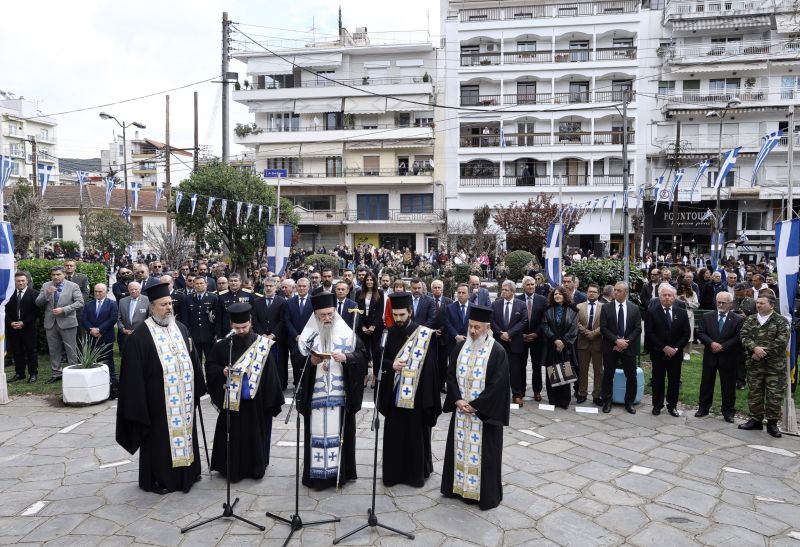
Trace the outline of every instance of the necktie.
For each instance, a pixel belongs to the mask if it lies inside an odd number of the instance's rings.
[[[17,295],[18,299],[17,305],[18,315],[18,319],[21,320],[21,300],[23,295],[23,291],[19,290]]]
[[[624,338],[625,328],[625,321],[624,310],[623,308],[624,304],[620,303],[618,309],[618,315],[617,319],[618,327],[618,335],[620,338]]]
[[[466,305],[462,304],[461,307],[462,322],[464,322],[466,319]]]
[[[338,306],[338,313],[341,317],[342,316],[342,312],[343,302],[339,301]]]
[[[72,279],[72,275],[68,275],[67,278],[67,280],[71,281]]]
[[[720,314],[718,324],[720,333],[721,333],[724,327],[725,319],[725,314]]]
[[[437,310],[438,312],[440,305],[440,301],[438,297],[435,301]]]
[[[416,313],[418,305],[418,298],[414,298],[413,303],[413,315],[416,316]]]
[[[591,330],[593,327],[594,313],[594,303],[590,303],[590,309],[588,323],[588,328]]]
[[[508,328],[510,321],[510,307],[511,303],[510,301],[506,301],[506,305],[504,317],[505,324],[506,328]]]
[[[132,300],[130,301],[129,308],[129,322],[132,324],[135,311],[136,307],[137,300]]]
[[[272,298],[267,298],[266,301],[268,310],[272,303]]]
[[[665,308],[665,317],[668,328],[671,328],[672,324],[672,319],[671,315],[670,308]]]
[[[301,297],[300,300],[300,309],[301,313],[303,312],[304,308],[305,297]]]
[[[103,300],[98,300],[96,306],[96,316],[99,316],[100,310],[102,306]]]
[[[54,308],[58,306],[58,302],[62,288],[62,287],[63,286],[59,285],[56,290],[53,297],[53,306]]]
[[[530,321],[532,314],[532,305],[533,297],[528,295],[527,300],[527,316],[529,321]]]

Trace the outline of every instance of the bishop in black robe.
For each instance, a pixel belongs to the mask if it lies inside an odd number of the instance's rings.
[[[454,458],[454,436],[457,402],[466,400],[482,423],[480,492],[478,501],[480,509],[487,510],[496,507],[502,500],[501,467],[502,469],[503,427],[509,425],[510,409],[510,381],[508,359],[505,351],[499,344],[494,343],[490,352],[486,369],[486,378],[483,391],[476,397],[462,396],[458,383],[456,369],[461,351],[467,340],[457,344],[452,353],[448,369],[447,386],[447,394],[443,408],[443,412],[453,412],[448,433],[442,476],[441,493],[447,497],[458,497],[453,488],[455,467]],[[475,309],[483,307],[476,306],[471,308],[470,337],[472,337],[473,317],[477,315]],[[485,333],[478,338],[482,340],[491,335],[487,324]],[[464,500],[471,503],[475,500]]]
[[[418,375],[413,408],[397,407],[397,391],[401,386],[395,386],[393,363],[419,325],[410,320],[401,325],[395,316],[393,326],[389,330],[382,362],[383,371],[380,388],[379,410],[385,417],[383,437],[383,482],[386,487],[401,483],[420,488],[433,471],[431,448],[431,430],[441,412],[441,407],[436,348],[432,346],[437,340],[431,341],[421,370]]]
[[[230,411],[230,480],[235,483],[244,478],[262,479],[269,463],[272,424],[272,419],[280,413],[284,400],[276,365],[270,351],[254,400],[241,398],[238,411]],[[216,408],[220,410],[216,425],[211,463],[211,468],[224,476],[227,472],[226,451],[226,434],[227,412],[224,407],[226,377],[223,371],[229,364],[229,354],[232,345],[231,363],[235,364],[242,354],[250,348],[258,336],[250,330],[244,334],[218,341],[213,347],[205,364],[206,376],[210,397]]]

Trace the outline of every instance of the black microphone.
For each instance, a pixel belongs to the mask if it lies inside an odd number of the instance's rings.
[[[236,333],[236,332],[233,328],[224,338],[224,339],[228,339],[235,335]]]
[[[310,348],[314,340],[319,334],[319,332],[314,332],[306,341],[306,346]]]

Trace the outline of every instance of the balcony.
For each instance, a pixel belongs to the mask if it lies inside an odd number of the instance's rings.
[[[300,224],[341,224],[345,218],[345,213],[342,211],[315,211],[303,209],[302,207],[297,206],[292,210],[298,215]]]
[[[501,64],[501,57],[500,52],[487,52],[483,53],[462,53],[460,57],[460,66],[495,65]]]
[[[460,23],[479,23],[489,21],[498,21],[538,19],[584,16],[613,15],[624,13],[638,13],[638,2],[634,0],[611,0],[607,1],[535,5],[528,5],[503,8],[497,7],[459,10],[459,19]]]
[[[16,158],[25,158],[25,147],[22,145],[17,146],[13,145],[6,145],[3,149],[4,155]]]
[[[709,18],[729,16],[765,14],[790,10],[792,6],[792,0],[720,0],[692,1],[681,0],[677,1],[669,1],[665,9],[665,21],[672,21],[693,18]]]
[[[291,87],[269,86],[252,85],[248,88],[233,91],[232,96],[233,100],[245,104],[252,102],[258,102],[275,100],[290,101],[307,99],[330,98],[365,97],[362,87],[375,94],[401,97],[408,95],[430,95],[433,91],[432,81],[425,81],[425,77],[389,77],[384,78],[336,79],[334,83],[328,80],[310,80]],[[286,106],[285,111],[293,111],[293,103]]]
[[[389,222],[412,223],[437,223],[442,221],[445,215],[443,209],[436,209],[426,212],[407,212],[400,209],[389,209],[380,211],[360,211],[346,210],[343,212],[345,222]]]
[[[460,53],[460,66],[464,67],[481,66],[532,64],[554,63],[574,63],[596,61],[628,61],[637,59],[637,47],[604,47],[593,49],[561,49],[534,51],[514,51],[502,53],[496,52],[472,53]]]
[[[621,145],[623,141],[623,131],[596,131],[593,133],[587,132],[523,133],[504,133],[504,140],[501,145],[500,135],[461,135],[460,140],[460,147],[467,148],[523,147],[538,146],[583,145]],[[635,144],[635,132],[631,130],[628,134],[628,144]]]
[[[360,167],[347,167],[343,171],[329,172],[316,172],[312,171],[306,172],[289,173],[285,179],[281,179],[281,184],[306,186],[312,182],[304,179],[313,179],[314,185],[338,185],[342,184],[353,185],[428,185],[433,183],[433,169],[424,165],[415,175],[412,167],[402,170],[395,168],[364,169]],[[278,179],[265,179],[269,183],[274,183]]]
[[[714,63],[739,62],[757,60],[797,59],[800,55],[800,40],[792,40],[776,41],[763,40],[759,41],[746,41],[737,43],[715,44],[710,43],[701,45],[683,46],[674,46],[667,48],[664,52],[667,61],[675,64]],[[727,70],[724,64],[719,69]]]
[[[680,156],[694,156],[700,154],[717,156],[720,145],[719,135],[710,135],[696,136],[681,141]],[[746,133],[737,133],[735,134],[723,134],[721,144],[722,150],[728,150],[737,147],[742,147],[741,153],[757,153],[761,148],[763,141],[764,134]],[[674,140],[667,139],[660,142],[661,151],[659,155],[670,157],[674,156]],[[788,148],[789,136],[785,135],[778,141],[777,149],[784,149]],[[794,136],[794,147],[800,147],[800,133],[796,132]]]
[[[635,91],[600,91],[590,92],[575,91],[573,92],[542,93],[523,93],[505,94],[501,96],[497,94],[481,95],[462,95],[460,99],[460,105],[476,107],[487,106],[498,106],[562,104],[603,103],[609,103],[622,102],[627,92],[631,101],[635,100]]]
[[[467,188],[494,187],[530,187],[541,186],[550,188],[562,186],[573,187],[581,187],[622,185],[622,175],[542,175],[538,176],[534,175],[526,176],[516,175],[518,176],[472,177],[460,176],[459,186]]]
[[[547,63],[552,62],[553,57],[551,51],[514,51],[512,52],[505,52],[503,58],[504,64],[526,64]]]
[[[689,90],[681,92],[667,91],[660,90],[658,98],[664,100],[666,109],[702,109],[722,107],[733,98],[737,98],[742,101],[740,105],[731,107],[732,110],[765,105],[779,106],[789,104],[796,100],[800,92],[791,88],[749,87],[747,88],[732,88],[716,90],[702,91]]]
[[[244,89],[260,90],[267,89],[290,89],[303,88],[336,87],[337,85],[348,86],[391,85],[414,84],[427,83],[424,76],[406,76],[404,77],[364,77],[352,79],[344,79],[333,77],[329,79],[320,78],[316,79],[303,80],[292,87],[283,87],[274,82],[267,82],[260,84],[257,80]]]
[[[352,131],[375,130],[421,128],[432,127],[431,122],[422,123],[416,121],[409,124],[386,123],[386,124],[371,123],[367,124],[361,123],[345,123],[340,126],[332,127],[326,127],[320,124],[315,125],[293,126],[288,127],[284,126],[268,127],[259,127],[256,129],[262,133],[285,133],[308,132],[335,131]]]

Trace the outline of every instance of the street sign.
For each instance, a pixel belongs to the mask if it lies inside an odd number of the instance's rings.
[[[264,178],[286,178],[288,175],[288,169],[264,169]]]

